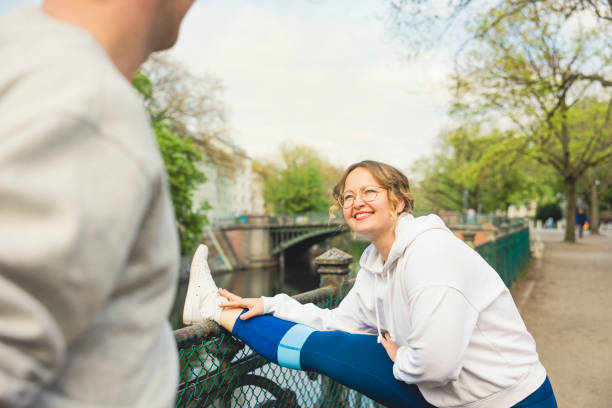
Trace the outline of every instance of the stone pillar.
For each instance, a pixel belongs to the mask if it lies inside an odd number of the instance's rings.
[[[349,276],[350,268],[353,258],[352,256],[336,248],[332,248],[319,255],[315,260],[316,270],[320,277],[320,287],[329,286],[339,286],[343,283],[348,280]]]
[[[474,243],[475,237],[477,230],[465,229],[462,232],[463,238],[465,243],[472,248],[474,248],[475,247]]]

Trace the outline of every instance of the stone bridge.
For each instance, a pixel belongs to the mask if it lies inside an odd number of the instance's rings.
[[[306,255],[307,251],[313,244],[342,233],[349,229],[341,219],[329,219],[329,216],[317,215],[315,216],[286,216],[280,217],[254,216],[235,218],[218,222],[216,226],[207,231],[208,240],[216,250],[217,257],[222,259],[227,269],[250,268],[264,267],[274,264],[278,261],[283,262],[285,258],[292,259],[299,259]]]

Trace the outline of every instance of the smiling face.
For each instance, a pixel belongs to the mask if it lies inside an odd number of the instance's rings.
[[[378,241],[383,241],[394,240],[395,232],[395,221],[391,214],[396,213],[400,213],[404,207],[403,201],[394,209],[389,199],[387,190],[375,179],[370,171],[363,167],[357,167],[349,173],[345,181],[343,193],[351,192],[354,199],[352,205],[347,208],[343,208],[343,216],[350,228],[354,231],[364,236],[374,243]],[[367,187],[372,187],[379,192],[372,201],[364,201],[362,192],[367,192]]]

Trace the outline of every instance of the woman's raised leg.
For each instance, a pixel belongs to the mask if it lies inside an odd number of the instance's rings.
[[[192,266],[183,317],[186,324],[196,323],[205,319],[213,319],[258,353],[270,361],[286,367],[297,369],[314,370],[366,395],[376,401],[390,407],[411,407],[415,408],[432,407],[423,397],[417,386],[404,383],[395,379],[393,375],[393,364],[381,344],[377,343],[375,335],[352,334],[339,331],[319,331],[305,325],[276,318],[270,315],[263,315],[244,320],[239,317],[247,310],[232,308],[219,309],[219,305],[226,301],[218,293],[206,261],[207,248],[201,245],[196,252]]]

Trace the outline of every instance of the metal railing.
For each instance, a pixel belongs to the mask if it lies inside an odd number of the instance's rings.
[[[313,372],[295,370],[279,366],[264,359],[215,323],[208,321],[201,325],[190,326],[175,331],[180,361],[180,384],[178,389],[176,407],[373,407],[379,406],[366,397],[353,390],[347,388],[323,375]],[[529,257],[529,228],[522,228],[474,248],[496,269],[508,287],[513,282],[521,268],[525,267]],[[329,259],[320,263],[321,281],[324,287],[294,296],[301,303],[314,303],[323,308],[336,307],[355,281],[348,279],[348,264],[345,257],[341,264],[330,265]]]
[[[475,247],[475,249],[497,272],[508,287],[514,282],[518,273],[526,266],[529,259],[530,252],[529,239],[529,227],[523,227],[511,233],[497,237],[493,240]]]

